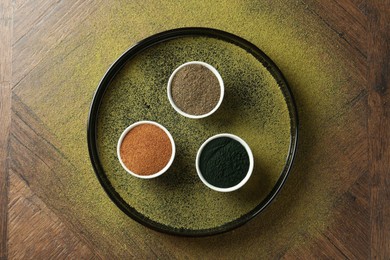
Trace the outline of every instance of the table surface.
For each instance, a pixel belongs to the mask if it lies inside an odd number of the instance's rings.
[[[0,259],[93,258],[201,258],[205,257],[286,258],[317,258],[386,259],[390,258],[390,136],[389,29],[390,1],[341,0],[263,1],[242,0],[228,1],[105,1],[1,0],[0,7]],[[216,236],[199,238],[174,237],[151,230],[130,219],[111,203],[96,179],[90,164],[85,139],[85,124],[92,96],[101,77],[118,55],[138,41],[157,32],[184,26],[214,27],[242,36],[261,48],[277,63],[290,83],[299,108],[300,132],[299,148],[295,164],[287,183],[275,201],[262,213],[239,229]]]

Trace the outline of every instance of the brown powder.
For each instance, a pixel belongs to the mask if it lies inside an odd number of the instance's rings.
[[[173,101],[179,109],[188,114],[195,115],[201,115],[206,114],[213,110],[218,103],[220,96],[220,86],[217,78],[214,73],[204,66],[197,64],[191,64],[186,66],[185,66],[176,73],[171,84],[171,93]]]
[[[155,125],[146,123],[137,126],[130,130],[124,138],[120,148],[120,155],[123,162],[129,170],[139,175],[150,175],[158,172],[164,168],[170,160],[172,153],[172,146],[168,135],[160,128]]]

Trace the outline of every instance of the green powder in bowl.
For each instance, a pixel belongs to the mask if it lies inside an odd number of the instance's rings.
[[[254,166],[254,162],[253,155],[250,148],[244,140],[234,135],[225,133],[223,134],[218,134],[206,140],[199,149],[196,159],[196,169],[199,177],[205,185],[214,190],[222,192],[229,192],[234,191],[242,187],[249,179],[252,173]]]

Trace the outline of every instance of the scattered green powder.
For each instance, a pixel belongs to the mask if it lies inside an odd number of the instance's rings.
[[[276,183],[284,166],[290,144],[290,121],[286,103],[277,83],[267,69],[250,54],[235,45],[216,39],[205,37],[187,37],[162,43],[147,50],[126,65],[115,78],[105,94],[98,119],[98,133],[97,138],[99,153],[103,167],[112,185],[125,201],[142,214],[155,221],[175,228],[200,229],[214,228],[236,219],[250,211],[263,200]],[[176,158],[169,170],[162,176],[157,179],[146,182],[128,175],[121,167],[115,155],[115,147],[122,129],[138,120],[155,120],[168,128],[175,139],[176,147]],[[254,154],[256,167],[250,180],[242,189],[232,193],[217,193],[204,185],[198,177],[195,167],[195,158],[200,145],[209,137],[222,132],[234,133],[247,141]],[[225,100],[215,114],[202,120],[190,120],[180,115],[170,106],[166,93],[166,85],[171,72],[180,65],[191,60],[199,60],[207,62],[219,71],[225,83]]]
[[[29,180],[30,186],[50,208],[61,213],[72,225],[80,227],[87,239],[111,257],[122,258],[148,255],[154,258],[148,245],[155,245],[160,251],[181,257],[204,258],[205,254],[211,257],[222,250],[231,257],[240,258],[244,253],[251,252],[258,258],[273,258],[304,237],[311,240],[312,236],[331,224],[328,212],[345,187],[343,179],[354,178],[343,164],[338,164],[337,158],[333,158],[333,168],[329,164],[332,147],[345,144],[343,133],[353,136],[359,136],[357,124],[365,124],[364,110],[354,110],[357,120],[353,121],[346,120],[351,112],[349,101],[363,89],[346,85],[359,85],[361,72],[349,66],[350,56],[337,35],[303,1],[266,1],[238,0],[217,2],[213,1],[180,0],[163,4],[150,1],[133,2],[115,1],[89,4],[96,10],[76,26],[72,18],[62,23],[64,30],[56,30],[58,23],[46,24],[53,20],[43,20],[36,29],[52,29],[51,39],[62,39],[54,42],[44,42],[35,34],[27,34],[22,41],[15,43],[15,48],[27,41],[32,48],[26,48],[23,58],[36,65],[17,85],[13,92],[53,134],[54,142],[71,166],[57,172],[43,171]],[[115,206],[104,192],[92,171],[87,150],[85,124],[92,96],[102,76],[111,63],[128,47],[138,41],[157,32],[184,26],[200,26],[218,28],[238,35],[254,43],[272,58],[281,69],[289,82],[297,101],[300,118],[300,142],[298,155],[291,175],[282,191],[268,209],[249,223],[232,233],[221,236],[192,240],[161,235],[147,230],[130,219]],[[262,173],[274,163],[267,160],[274,156],[265,155],[255,160]],[[258,195],[259,175],[254,172],[253,179],[245,187]],[[265,175],[261,182],[265,189],[272,185],[272,179]],[[84,10],[75,5],[69,11],[69,15]],[[207,126],[199,126],[194,133],[198,136]],[[159,111],[145,111],[145,116],[151,117]],[[190,152],[181,150],[181,162]],[[162,179],[161,183],[168,190],[173,188]],[[247,94],[243,90],[237,97],[241,98]],[[21,56],[14,55],[15,63],[19,61]],[[188,189],[186,195],[190,198],[192,189]],[[230,118],[225,117],[217,115],[230,123]],[[60,2],[58,6],[62,8],[67,2]],[[179,175],[180,181],[190,181]],[[152,87],[147,85],[145,92],[149,92]],[[146,108],[148,103],[137,104]],[[138,86],[132,83],[132,90]],[[121,124],[117,131],[125,126]],[[246,248],[244,252],[237,248]]]

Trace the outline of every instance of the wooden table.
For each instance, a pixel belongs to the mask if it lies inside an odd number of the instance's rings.
[[[390,259],[390,130],[389,29],[390,4],[388,0],[367,1],[363,0],[241,1],[174,1],[161,4],[156,1],[103,1],[1,0],[0,5],[0,259],[107,258],[239,258],[313,258]],[[299,150],[294,168],[283,190],[267,210],[245,225],[231,232],[213,237],[197,238],[176,237],[155,232],[131,220],[110,202],[93,173],[86,150],[85,127],[90,101],[97,84],[107,68],[125,49],[143,38],[160,31],[183,26],[214,27],[240,35],[262,48],[278,65],[286,75],[298,103],[301,125]]]

